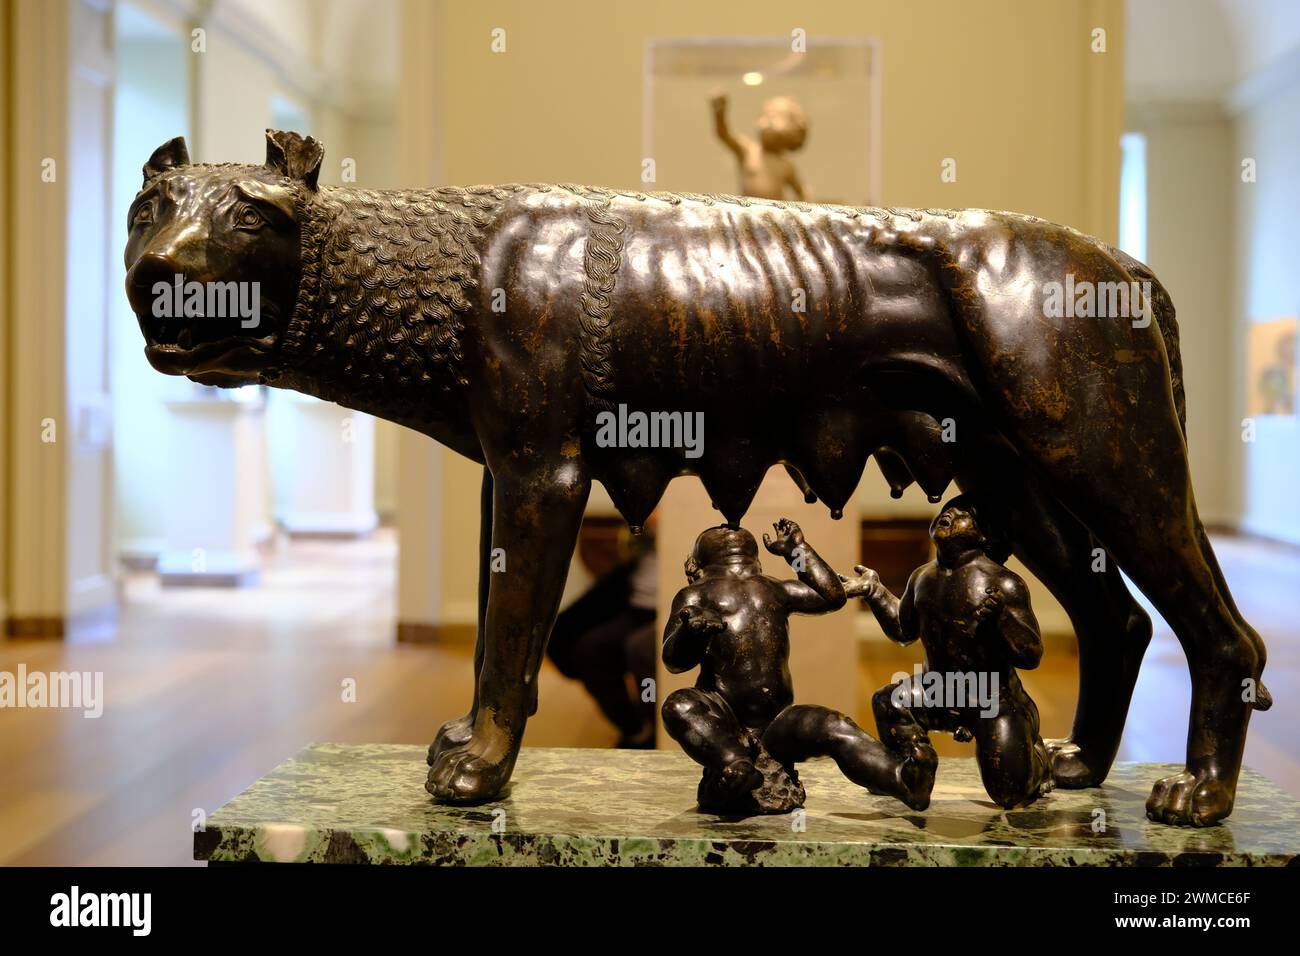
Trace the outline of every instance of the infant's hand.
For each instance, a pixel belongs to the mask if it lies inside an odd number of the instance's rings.
[[[877,572],[862,565],[856,565],[854,569],[855,577],[848,577],[841,574],[839,577],[843,585],[847,597],[870,597],[882,586]]]
[[[723,630],[726,626],[716,612],[698,605],[685,605],[679,612],[679,618],[684,626],[689,630],[699,633],[710,633]]]
[[[714,111],[720,113],[726,110],[728,99],[726,94],[721,92],[715,92],[710,97],[710,105]]]
[[[985,596],[975,610],[974,615],[976,625],[998,615],[1001,611],[1004,605],[1002,593],[997,587],[990,587],[985,589]]]
[[[778,534],[775,540],[765,533],[763,537],[764,544],[769,552],[787,559],[794,555],[795,551],[805,543],[801,529],[796,523],[787,518],[783,518],[774,523],[774,528]]]

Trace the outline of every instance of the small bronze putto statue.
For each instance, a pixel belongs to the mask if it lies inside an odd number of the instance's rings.
[[[765,102],[758,120],[756,138],[732,134],[726,119],[727,97],[719,93],[711,99],[716,136],[733,154],[736,160],[740,195],[777,200],[791,199],[802,200],[808,198],[790,154],[802,148],[807,138],[808,122],[803,110],[793,98],[786,96],[773,97]]]
[[[914,571],[900,600],[887,590],[876,573],[859,565],[856,578],[844,581],[847,594],[865,598],[888,637],[901,645],[920,639],[925,651],[924,671],[881,688],[873,697],[873,711],[884,745],[905,755],[930,746],[929,731],[947,731],[960,740],[974,739],[983,784],[990,797],[1004,809],[1028,804],[1053,788],[1048,751],[1040,735],[1038,709],[1024,689],[1016,670],[1037,668],[1044,648],[1024,580],[1003,565],[1012,552],[989,509],[962,495],[950,500],[931,524],[930,534],[936,548],[936,560]]]
[[[685,564],[688,585],[675,596],[664,636],[663,655],[666,668],[673,674],[700,667],[696,687],[673,692],[662,704],[666,730],[705,771],[697,792],[700,809],[729,814],[784,813],[803,805],[805,794],[794,765],[815,756],[830,756],[849,779],[875,793],[894,795],[916,810],[927,807],[937,759],[928,741],[913,748],[886,749],[846,715],[821,706],[794,705],[790,670],[788,620],[791,613],[824,614],[844,607],[847,595],[839,577],[805,541],[798,525],[784,518],[775,525],[776,537],[763,536],[768,551],[785,559],[798,576],[797,582],[763,574],[754,537],[745,529],[722,526],[702,532]]]
[[[495,799],[509,780],[537,697],[537,677],[593,481],[601,483],[630,525],[644,525],[672,477],[697,474],[727,523],[738,527],[770,466],[783,462],[806,495],[842,510],[873,457],[896,494],[915,481],[936,502],[951,483],[1007,504],[1015,550],[1069,612],[1081,647],[1079,701],[1070,739],[1047,744],[1058,787],[1099,786],[1115,757],[1152,624],[1121,576],[1121,567],[1163,613],[1187,654],[1193,687],[1185,769],[1155,783],[1147,808],[1151,818],[1173,824],[1211,825],[1231,813],[1249,718],[1272,702],[1261,679],[1266,649],[1233,601],[1195,506],[1185,444],[1185,401],[1174,304],[1149,268],[1105,242],[1031,216],[983,210],[865,208],[564,185],[501,185],[388,191],[318,184],[325,150],[313,138],[268,130],[265,164],[191,163],[183,138],[172,139],[151,154],[129,213],[125,285],[154,369],[220,387],[259,383],[303,392],[413,428],[483,466],[475,692],[467,714],[442,724],[430,750],[429,790],[439,801],[477,803]],[[258,288],[261,318],[157,314],[156,299],[180,277],[208,287]],[[600,441],[602,417],[629,411],[698,416],[709,429],[696,454],[666,441]],[[1084,295],[1138,288],[1140,306],[1131,317],[1053,319],[1064,286]],[[497,550],[508,555],[507,572],[492,573]],[[1103,571],[1090,570],[1097,547],[1106,549]]]

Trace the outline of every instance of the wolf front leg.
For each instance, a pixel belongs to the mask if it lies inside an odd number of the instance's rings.
[[[521,472],[494,470],[493,491],[492,552],[498,557],[488,593],[482,661],[477,686],[477,703],[469,741],[441,749],[434,758],[425,788],[440,801],[451,803],[479,803],[495,798],[511,776],[535,693],[535,682],[558,607],[590,487],[590,479],[575,463]]]
[[[470,740],[474,721],[478,708],[478,682],[482,670],[485,642],[485,623],[491,575],[493,485],[491,471],[484,465],[480,501],[479,571],[476,636],[474,663],[474,695],[469,711],[461,717],[450,720],[442,725],[428,751],[427,764],[432,765],[441,751],[449,747],[463,745]]]

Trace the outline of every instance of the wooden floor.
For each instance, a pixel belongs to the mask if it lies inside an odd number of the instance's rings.
[[[95,643],[0,641],[0,671],[102,671],[105,684],[104,716],[89,720],[76,711],[0,708],[0,864],[186,864],[190,862],[190,827],[196,811],[210,812],[302,746],[313,741],[428,743],[440,721],[463,712],[468,702],[472,647],[397,646],[392,642],[394,542],[385,532],[367,541],[294,543],[272,560],[258,589],[160,589],[148,575],[128,579],[116,632]],[[1216,543],[1239,604],[1271,647],[1267,681],[1278,704],[1253,720],[1246,761],[1300,796],[1300,618],[1300,553],[1230,538]],[[1181,761],[1190,691],[1185,665],[1176,642],[1162,625],[1146,660],[1121,759]],[[608,746],[615,738],[582,691],[548,666],[540,682],[541,709],[529,726],[528,744],[542,746]],[[1073,656],[1057,651],[1024,681],[1041,708],[1045,736],[1062,735],[1070,726],[1076,682]],[[871,728],[868,695],[897,671],[911,669],[913,650],[871,645],[862,653],[860,721]],[[356,702],[344,702],[346,680],[355,680]],[[940,752],[968,754],[967,745],[945,743]]]

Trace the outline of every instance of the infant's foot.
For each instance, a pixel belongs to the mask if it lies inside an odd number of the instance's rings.
[[[899,797],[911,809],[921,811],[928,808],[935,780],[938,760],[937,753],[927,740],[918,740],[914,744],[897,769],[897,777],[900,790]]]
[[[750,792],[763,784],[763,776],[751,759],[741,758],[726,766],[720,773],[719,786],[726,793],[732,795],[739,795]]]
[[[1041,739],[1035,744],[1035,771],[1038,776],[1039,783],[1036,792],[1036,799],[1047,795],[1055,789],[1056,783],[1054,778],[1052,761],[1047,747]]]

